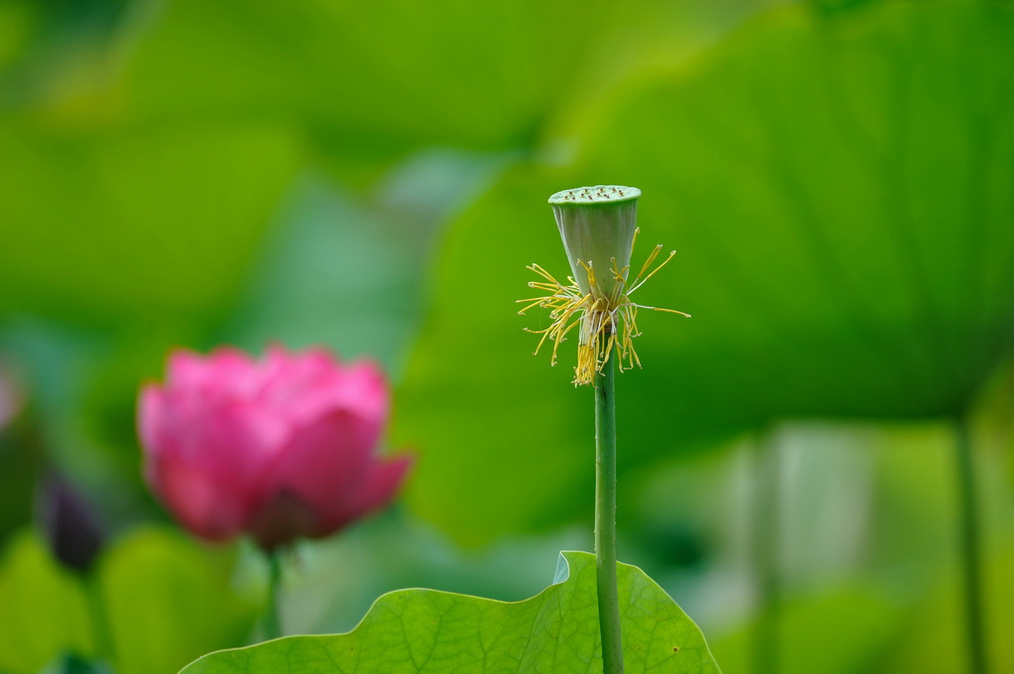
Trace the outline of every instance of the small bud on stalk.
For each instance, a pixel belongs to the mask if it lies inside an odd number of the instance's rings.
[[[106,538],[95,510],[69,480],[54,473],[43,479],[37,498],[38,515],[43,533],[53,555],[66,567],[82,574],[88,574],[103,548]]]

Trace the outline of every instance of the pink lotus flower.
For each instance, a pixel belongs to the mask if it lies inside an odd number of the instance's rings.
[[[389,394],[381,371],[371,362],[342,365],[323,349],[293,354],[274,346],[260,362],[233,348],[220,348],[206,358],[180,349],[170,355],[166,385],[149,384],[142,388],[139,403],[139,432],[145,456],[144,474],[150,487],[186,528],[207,540],[226,540],[248,531],[264,550],[272,550],[299,537],[322,538],[388,503],[400,488],[412,460],[408,456],[380,459],[374,454],[387,421]]]

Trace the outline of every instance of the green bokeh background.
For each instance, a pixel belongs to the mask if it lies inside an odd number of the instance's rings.
[[[398,506],[327,541],[301,546],[289,568],[282,618],[291,633],[350,630],[378,593],[420,585],[513,601],[534,595],[551,581],[558,549],[591,547],[591,392],[570,386],[570,343],[555,369],[521,328],[545,325],[537,311],[515,315],[534,261],[562,275],[567,265],[546,200],[556,190],[587,184],[629,184],[641,187],[639,261],[657,241],[680,252],[640,293],[643,303],[687,310],[694,318],[642,313],[637,346],[645,367],[619,377],[621,560],[643,567],[699,622],[725,672],[755,672],[757,639],[774,638],[778,672],[955,672],[965,670],[954,447],[957,426],[972,429],[979,494],[990,654],[996,671],[1014,671],[1014,575],[1014,441],[1014,8],[1009,2],[960,0],[586,2],[527,0],[511,3],[306,0],[0,0],[0,368],[24,398],[21,412],[0,434],[0,672],[34,674],[72,652],[90,659],[103,648],[88,613],[88,592],[107,598],[118,672],[173,671],[207,650],[254,642],[265,571],[246,544],[215,549],[187,541],[141,485],[133,409],[140,382],[161,377],[168,349],[326,344],[345,357],[374,357],[388,370],[395,390],[389,446],[416,451],[418,466]],[[32,521],[36,479],[53,467],[76,482],[106,523],[111,542],[88,585],[51,561]],[[778,630],[762,601],[763,576],[779,578]]]

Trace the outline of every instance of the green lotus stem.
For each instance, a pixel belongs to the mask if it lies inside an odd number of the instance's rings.
[[[973,674],[989,674],[982,602],[981,561],[980,553],[981,548],[976,487],[973,465],[971,433],[967,419],[961,417],[955,421],[955,444],[956,468],[959,503],[959,522],[962,553],[962,570],[964,590],[969,663],[969,671]]]
[[[264,621],[265,637],[270,640],[282,636],[278,602],[281,582],[281,560],[277,550],[265,551],[269,572],[267,606]]]
[[[623,673],[622,639],[617,580],[616,525],[616,496],[617,484],[615,406],[615,366],[611,357],[597,374],[595,379],[596,471],[595,545],[598,604],[604,674]]]
[[[83,577],[86,595],[87,606],[95,640],[96,654],[96,660],[113,664],[116,658],[115,645],[109,613],[104,594],[100,576],[93,570],[91,574]]]

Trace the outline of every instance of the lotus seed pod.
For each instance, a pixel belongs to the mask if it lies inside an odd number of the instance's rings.
[[[637,201],[641,194],[638,188],[610,185],[601,185],[560,191],[550,197],[549,202],[552,206],[575,281],[583,294],[590,294],[593,285],[606,296],[611,295],[618,282],[617,273],[626,281],[636,227]],[[590,282],[589,273],[585,266],[591,267],[595,283]]]

